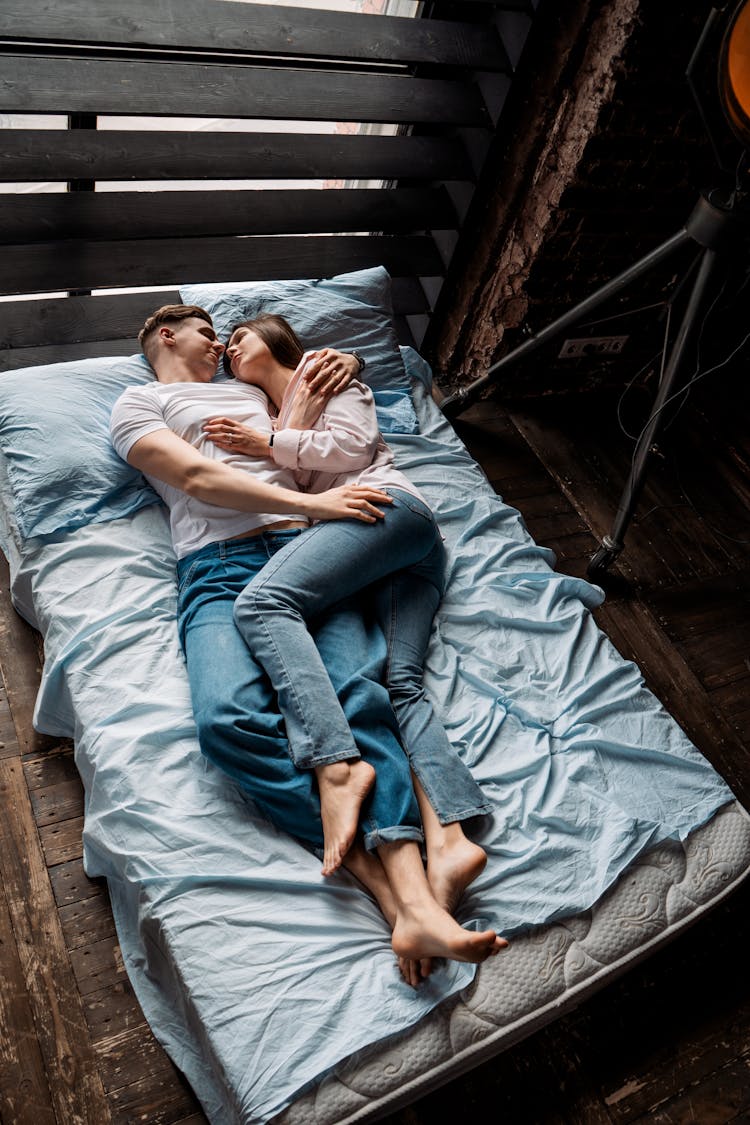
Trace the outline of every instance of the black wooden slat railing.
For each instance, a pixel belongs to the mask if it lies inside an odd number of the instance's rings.
[[[425,236],[402,237],[291,235],[285,236],[214,237],[90,242],[76,240],[5,246],[0,257],[0,292],[7,295],[73,289],[168,285],[204,281],[236,281],[327,276],[383,264],[393,276],[441,276],[444,265],[432,239]]]
[[[102,114],[201,116],[253,119],[343,121],[482,126],[490,122],[477,86],[457,81],[414,78],[400,75],[281,69],[216,64],[108,59],[41,57],[0,53],[0,112],[19,113],[88,112]]]
[[[194,191],[30,194],[16,198],[0,195],[0,242],[7,244],[75,239],[104,240],[260,234],[324,233],[342,231],[378,231],[389,233],[456,228],[455,211],[444,189],[275,190],[198,192]]]
[[[4,129],[0,146],[0,182],[66,181],[87,176],[106,181],[177,179],[368,179],[383,180],[404,178],[447,181],[474,177],[470,162],[460,141],[447,137],[228,132],[213,133],[118,130],[46,130]]]
[[[492,26],[439,20],[423,21],[400,17],[368,15],[364,24],[361,14],[282,7],[270,4],[239,4],[215,0],[125,0],[95,0],[65,0],[64,4],[33,5],[27,0],[3,0],[0,22],[0,38],[9,40],[157,49],[173,51],[218,52],[269,56],[351,60],[367,63],[406,63],[451,66],[499,71],[509,68],[501,39]]]
[[[180,301],[178,290],[161,292],[129,293],[60,299],[39,299],[5,303],[0,321],[0,351],[102,340],[133,339],[139,327],[157,306]],[[415,277],[394,277],[392,285],[393,308],[398,317],[426,312],[428,308],[423,289]],[[21,364],[33,362],[28,351],[27,358]]]
[[[0,194],[0,295],[154,286],[167,292],[4,302],[0,307],[0,368],[55,360],[54,346],[96,351],[97,342],[114,341],[121,351],[153,306],[177,298],[171,287],[184,283],[321,277],[384,264],[394,279],[395,312],[417,323],[430,310],[420,278],[434,298],[460,224],[446,185],[459,184],[463,209],[494,127],[496,109],[489,113],[481,91],[508,82],[511,68],[491,2],[426,7],[423,19],[217,0],[0,0],[0,113],[57,114],[86,127],[63,129],[3,129],[0,141],[0,182],[68,184],[68,192]],[[96,129],[109,116],[349,123],[396,126],[396,135],[296,131],[216,131],[161,129]],[[213,191],[211,180],[323,181],[332,187]],[[97,182],[139,183],[176,180],[168,192],[96,192]],[[496,11],[532,13],[532,0],[493,1]],[[205,190],[181,191],[179,180],[205,181]]]

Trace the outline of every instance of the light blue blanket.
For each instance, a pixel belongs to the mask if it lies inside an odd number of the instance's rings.
[[[259,818],[231,784],[200,756],[195,739],[187,682],[175,630],[174,561],[163,511],[152,505],[125,519],[85,526],[49,542],[17,546],[6,528],[6,544],[14,559],[16,598],[45,632],[46,665],[36,716],[40,729],[76,738],[76,760],[86,787],[85,864],[90,876],[107,875],[125,963],[151,1026],[190,1081],[214,1125],[266,1121],[350,1052],[406,1029],[474,978],[472,967],[445,964],[416,994],[399,979],[386,926],[370,898],[344,872],[324,881],[316,858]],[[496,804],[497,812],[476,828],[491,860],[461,906],[462,921],[490,922],[506,934],[590,907],[640,851],[668,837],[683,838],[733,795],[646,689],[635,666],[621,659],[590,617],[602,594],[595,586],[553,572],[551,553],[533,544],[518,513],[497,497],[417,378],[413,395],[421,432],[390,435],[397,459],[435,507],[449,550],[452,575],[429,649],[426,681],[454,742]],[[416,354],[407,354],[412,375],[428,377]]]

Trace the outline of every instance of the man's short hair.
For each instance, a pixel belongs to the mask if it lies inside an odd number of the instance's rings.
[[[207,311],[199,306],[175,304],[162,306],[148,317],[138,335],[138,341],[145,356],[152,365],[156,352],[156,344],[155,333],[163,324],[178,323],[183,320],[194,317],[200,318],[213,327],[213,323],[211,317]]]

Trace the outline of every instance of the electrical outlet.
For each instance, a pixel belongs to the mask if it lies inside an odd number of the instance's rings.
[[[557,358],[578,358],[592,356],[603,356],[619,354],[623,349],[628,337],[624,336],[608,336],[604,337],[596,337],[576,338],[565,340]]]

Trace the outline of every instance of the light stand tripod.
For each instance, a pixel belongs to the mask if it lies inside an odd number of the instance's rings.
[[[702,313],[715,290],[715,278],[719,269],[741,240],[740,219],[736,207],[719,205],[702,195],[684,227],[655,249],[552,323],[503,357],[482,376],[443,401],[441,407],[447,418],[456,419],[503,372],[557,338],[602,305],[667,260],[679,249],[692,242],[701,248],[698,270],[662,376],[649,419],[637,442],[632,469],[621,497],[611,533],[603,537],[601,545],[589,562],[586,574],[597,583],[624,548],[624,537],[644,485],[647,465],[656,438],[664,419],[664,407],[678,387]]]

